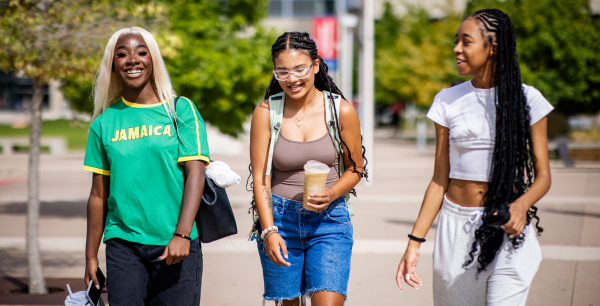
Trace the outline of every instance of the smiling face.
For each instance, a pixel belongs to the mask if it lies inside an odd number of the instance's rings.
[[[468,76],[476,78],[483,78],[485,73],[491,73],[491,65],[493,57],[493,47],[498,44],[486,42],[486,38],[482,35],[482,31],[478,20],[474,19],[468,19],[463,21],[458,30],[456,36],[454,52],[457,64],[459,75],[464,77]]]
[[[140,35],[134,34],[126,34],[119,38],[116,44],[113,60],[113,69],[117,78],[125,88],[136,89],[140,89],[150,84],[150,80],[153,71],[152,64],[152,59],[148,48],[144,40]]]
[[[310,56],[298,50],[291,49],[282,52],[274,59],[274,71],[285,70],[292,72],[286,81],[278,81],[279,84],[289,97],[293,99],[299,99],[305,97],[314,86],[315,74],[319,72],[319,66],[320,64],[318,59],[313,62]],[[308,77],[301,79],[297,78],[294,72],[301,74],[307,73]],[[296,71],[304,68],[308,68],[313,64],[312,68],[305,70],[296,72]]]

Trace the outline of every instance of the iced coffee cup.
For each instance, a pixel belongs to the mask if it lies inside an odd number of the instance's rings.
[[[326,183],[327,177],[330,171],[330,167],[323,163],[313,160],[309,160],[304,166],[305,173],[304,184],[303,207],[308,210],[315,211],[315,208],[311,207],[307,205],[308,198],[311,194],[323,192]]]

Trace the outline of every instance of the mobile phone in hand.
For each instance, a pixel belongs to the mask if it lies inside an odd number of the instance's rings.
[[[96,271],[96,277],[99,283],[99,289],[97,288],[96,287],[93,281],[90,281],[90,283],[86,292],[86,296],[88,301],[91,305],[92,306],[98,306],[102,291],[105,285],[105,281],[106,281],[105,277],[100,268],[98,267]]]

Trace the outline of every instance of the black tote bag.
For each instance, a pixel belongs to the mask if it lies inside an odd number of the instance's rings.
[[[200,240],[204,243],[209,243],[231,235],[237,234],[237,227],[234,215],[225,188],[219,187],[206,175],[203,193],[198,211],[195,220]],[[180,96],[177,96],[174,100],[174,106],[175,110]],[[174,127],[177,131],[177,124],[174,120]],[[184,180],[185,178],[185,170],[184,172]]]
[[[195,220],[200,239],[204,243],[208,243],[232,235],[237,234],[237,227],[235,219],[225,188],[219,187],[208,177],[206,177],[204,189],[200,205]]]

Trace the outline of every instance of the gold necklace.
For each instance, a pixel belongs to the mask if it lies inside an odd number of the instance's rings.
[[[297,121],[297,124],[295,124],[299,127],[301,127],[302,123],[302,121],[306,115],[307,115],[310,110],[312,110],[316,104],[314,101],[316,100],[316,93],[315,95],[315,99],[313,99],[313,105],[306,111],[305,112],[303,117],[301,118],[303,119],[298,119],[296,115],[294,115],[294,117]],[[288,104],[288,108],[290,107]]]

